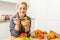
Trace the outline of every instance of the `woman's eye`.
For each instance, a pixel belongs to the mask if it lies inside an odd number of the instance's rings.
[[[21,7],[20,10],[22,9]]]
[[[25,10],[27,9],[25,8],[20,8],[21,11],[22,9]]]
[[[26,8],[23,8],[23,10],[26,10]]]

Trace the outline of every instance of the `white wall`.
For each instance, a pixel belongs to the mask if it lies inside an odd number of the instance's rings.
[[[36,18],[35,23],[35,29],[42,29],[44,32],[44,30],[48,32],[49,32],[50,29],[58,33],[60,33],[60,0],[31,0],[31,5],[30,3],[31,7],[31,13],[32,15],[31,16],[35,18]]]
[[[10,0],[0,0],[0,1],[12,3],[17,3],[23,1],[27,2],[29,5],[30,1],[31,0],[12,0],[14,1]]]
[[[15,12],[15,8],[16,4],[9,3],[7,2],[8,3],[4,2],[0,2],[0,15],[3,14],[12,14],[12,16]]]

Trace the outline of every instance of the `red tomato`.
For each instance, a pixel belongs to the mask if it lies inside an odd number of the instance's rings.
[[[25,33],[21,33],[20,36],[21,38],[26,37],[27,37],[27,34]]]

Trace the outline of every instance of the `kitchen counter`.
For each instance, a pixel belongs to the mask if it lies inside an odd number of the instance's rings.
[[[5,22],[0,23],[0,40],[4,40],[6,37],[10,36],[9,25],[9,21],[8,20]]]

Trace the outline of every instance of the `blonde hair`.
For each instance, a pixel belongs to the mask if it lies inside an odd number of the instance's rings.
[[[17,3],[16,7],[17,9],[20,4],[24,4],[26,7],[27,8],[28,7],[27,2],[19,2],[21,3]]]

